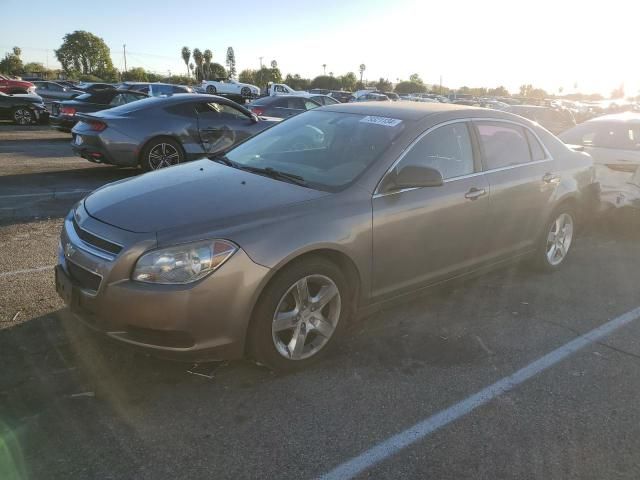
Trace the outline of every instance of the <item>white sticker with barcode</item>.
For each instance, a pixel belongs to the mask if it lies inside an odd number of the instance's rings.
[[[373,124],[386,126],[390,127],[394,127],[400,124],[403,120],[391,118],[378,116],[366,116],[359,121],[362,123],[369,123]]]

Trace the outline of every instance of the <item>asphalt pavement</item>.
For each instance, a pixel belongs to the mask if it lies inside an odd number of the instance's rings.
[[[514,265],[483,276],[434,289],[427,294],[354,322],[331,358],[306,371],[283,376],[246,361],[194,365],[159,360],[102,340],[69,318],[54,290],[52,273],[62,216],[86,191],[138,172],[91,164],[72,155],[68,136],[39,126],[27,129],[0,124],[0,423],[0,478],[41,479],[263,479],[349,478],[526,479],[640,479],[640,321],[635,314],[600,338],[587,336],[640,306],[640,221],[625,216],[585,227],[563,269],[553,274],[534,273],[523,265]],[[473,404],[474,395],[523,370],[532,374],[485,398],[484,403]],[[534,362],[583,338],[585,344],[536,371]],[[438,429],[415,433],[435,417],[441,419]],[[396,438],[401,448],[386,448]]]

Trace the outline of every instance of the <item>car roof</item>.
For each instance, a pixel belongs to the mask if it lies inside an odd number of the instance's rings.
[[[347,113],[395,118],[402,120],[420,120],[430,115],[458,110],[472,110],[465,106],[439,103],[396,102],[363,102],[357,103],[338,104],[322,107],[323,111],[330,111],[343,113]]]
[[[598,117],[588,120],[588,122],[599,122],[622,123],[640,123],[640,113],[632,112],[626,112],[622,113],[606,115]]]

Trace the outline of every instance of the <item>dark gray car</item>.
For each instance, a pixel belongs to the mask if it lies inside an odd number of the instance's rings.
[[[317,101],[305,96],[289,95],[283,95],[279,96],[269,96],[260,98],[255,100],[246,106],[253,112],[259,116],[266,116],[284,119],[321,106]]]
[[[214,154],[227,149],[276,123],[279,119],[257,117],[245,108],[228,99],[212,95],[182,94],[164,98],[148,98],[110,109],[90,114],[76,114],[79,121],[72,130],[72,147],[77,154],[93,162],[127,166],[140,166],[146,170],[153,170]]]
[[[550,133],[526,119],[502,112],[440,104],[418,104],[410,102],[375,102],[322,107],[287,120],[259,134],[221,156],[174,167],[105,186],[78,203],[65,219],[56,271],[57,289],[75,316],[114,339],[164,354],[200,359],[239,358],[247,353],[263,363],[279,369],[302,367],[326,352],[354,315],[372,311],[390,301],[440,283],[521,258],[529,258],[539,269],[554,270],[564,263],[572,243],[576,222],[582,215],[593,188],[593,164],[589,155],[569,149]]]

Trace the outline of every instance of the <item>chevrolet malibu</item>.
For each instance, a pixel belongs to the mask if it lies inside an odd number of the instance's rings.
[[[504,112],[441,104],[363,102],[322,107],[284,121],[220,155],[103,186],[76,205],[63,222],[55,286],[75,317],[111,338],[166,355],[202,360],[227,359],[248,356],[275,369],[302,368],[324,355],[343,333],[349,319],[436,284],[525,257],[543,270],[552,271],[563,265],[573,243],[577,224],[592,191],[592,160],[587,154],[569,149],[554,136],[528,120]]]

